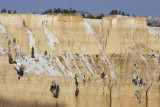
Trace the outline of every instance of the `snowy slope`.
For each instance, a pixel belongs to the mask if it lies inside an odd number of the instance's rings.
[[[22,65],[24,65],[26,68],[25,72],[28,73],[30,72],[28,71],[34,71],[37,75],[41,75],[42,73],[42,72],[46,71],[48,75],[53,76],[62,76],[62,75],[55,66],[55,64],[52,64],[53,58],[51,57],[40,54],[39,56],[39,54],[35,54],[35,58],[31,58],[31,56],[20,56],[16,57],[15,61],[17,62],[17,65],[15,63],[15,66],[19,66],[20,67]]]

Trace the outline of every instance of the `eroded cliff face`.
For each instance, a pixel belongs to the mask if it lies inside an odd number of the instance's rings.
[[[107,16],[101,20],[89,19],[84,19],[77,15],[63,16],[65,15],[39,15],[27,14],[23,15],[19,14],[15,15],[1,14],[0,17],[1,26],[3,26],[5,30],[5,34],[12,43],[14,37],[17,43],[24,51],[28,55],[31,51],[31,47],[36,48],[36,52],[41,53],[48,51],[52,55],[76,53],[83,54],[101,54],[101,49],[106,53],[123,53],[128,52],[128,48],[132,47],[136,43],[144,43],[146,47],[150,48],[156,51],[160,50],[158,46],[160,46],[159,33],[151,32],[152,36],[149,34],[151,29],[149,30],[146,24],[146,19],[142,17],[133,17],[111,16]],[[50,37],[49,35],[53,35],[55,38]],[[57,37],[58,42],[54,41]],[[54,44],[53,46],[50,44]]]
[[[80,16],[76,15],[48,15],[18,14],[14,15],[6,14],[0,14],[0,83],[0,107],[48,107],[52,106],[59,107],[136,107],[134,106],[143,107],[160,107],[160,93],[160,58],[159,51],[160,49],[159,28],[146,27],[146,18],[140,17],[106,16],[102,20],[96,19],[84,19]],[[57,80],[60,88],[59,98],[54,98],[52,93],[50,91],[50,85],[53,80]],[[25,75],[18,80],[17,69],[18,71],[23,64]],[[77,76],[79,93],[77,98],[75,95],[76,86],[75,82],[75,73]],[[9,55],[17,63],[9,64]],[[31,57],[32,46],[34,49],[34,58]]]

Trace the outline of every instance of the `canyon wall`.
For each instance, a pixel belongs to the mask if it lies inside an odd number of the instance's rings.
[[[55,15],[12,14],[11,14],[0,14],[0,91],[0,107],[59,107],[136,107],[160,107],[160,57],[159,53],[160,49],[160,41],[159,36],[160,28],[154,28],[146,26],[146,19],[142,17],[107,16],[102,19],[85,19],[78,15],[63,15],[59,14]],[[59,98],[54,98],[52,93],[50,91],[50,85],[53,80],[57,80],[60,88]],[[19,81],[15,68],[18,67],[19,69],[22,64],[26,73]],[[78,85],[79,93],[77,98],[75,95],[76,86],[74,77],[76,73],[79,83]],[[16,62],[15,64],[9,64],[9,57],[10,53]],[[35,58],[31,58],[32,47],[34,48]],[[102,77],[102,73],[106,73],[104,77]],[[142,78],[142,84],[138,83]],[[85,82],[83,81],[85,74]],[[44,54],[46,50],[47,55]]]

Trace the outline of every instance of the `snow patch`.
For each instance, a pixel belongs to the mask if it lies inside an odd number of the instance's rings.
[[[20,47],[17,43],[13,42],[13,48],[15,49],[19,49]]]
[[[0,45],[0,50],[4,50],[4,47]]]
[[[148,72],[152,72],[150,70],[150,68],[147,61],[146,60],[145,58],[141,53],[140,56],[145,63],[147,67],[147,69],[150,71]],[[146,72],[147,78],[148,78],[151,83],[151,79],[147,71]]]
[[[157,35],[159,32],[153,27],[149,27],[148,25],[148,28],[149,34],[153,35]]]
[[[26,28],[26,30],[28,37],[28,43],[30,48],[35,47],[35,40],[33,36],[33,34],[30,30]]]
[[[91,75],[85,66],[82,60],[82,57],[80,56],[78,57],[82,65],[86,72],[89,76]]]
[[[91,67],[89,61],[88,63],[88,58],[83,56],[84,55],[80,55],[82,59],[84,62],[84,63],[91,72],[93,75],[94,73]]]
[[[47,27],[43,24],[42,27],[43,25],[44,34],[47,35],[48,39],[47,43],[48,45],[51,49],[51,50],[55,50],[54,46],[56,42],[57,43],[60,44],[59,40],[49,31]]]
[[[65,72],[65,68],[60,61],[58,57],[55,57],[55,60],[60,69],[62,70],[65,76],[67,76],[67,73]]]
[[[85,28],[86,32],[86,34],[88,34],[89,36],[89,34],[93,35],[94,33],[94,31],[92,27],[86,22],[83,23],[83,24]]]
[[[104,78],[108,78],[108,75],[105,75]]]
[[[92,61],[93,65],[93,70],[94,68],[95,73],[97,73],[96,70],[96,64],[91,54],[90,57]]]
[[[159,60],[158,61],[157,57],[155,57],[153,58],[156,65],[158,69],[160,69]]]
[[[95,38],[98,38],[98,35],[96,35],[94,36],[94,31],[91,25],[90,25],[86,22],[83,23],[84,26],[86,31],[86,34],[88,34],[88,35],[90,34],[90,35],[93,35],[99,46],[99,49],[102,50],[102,47],[100,43],[100,41]],[[96,36],[96,37],[95,37]]]
[[[28,71],[32,71],[36,72],[37,75],[41,75],[42,73],[42,72],[46,71],[48,75],[53,76],[62,76],[62,75],[55,66],[56,65],[51,62],[53,62],[53,58],[51,57],[40,54],[39,56],[39,54],[35,54],[35,58],[31,58],[31,56],[20,56],[16,57],[15,61],[17,62],[17,65],[15,64],[16,69],[19,69],[19,66],[24,65],[26,68],[25,72],[28,73],[30,72]]]
[[[72,54],[70,54],[70,58],[71,58],[74,64],[74,65],[80,74],[81,75],[82,74],[81,71],[78,66]]]
[[[117,18],[122,18],[126,16],[121,15],[117,15],[116,19]]]
[[[68,55],[66,55],[66,57],[61,55],[61,56],[65,61],[65,63],[67,67],[70,71],[71,76],[73,77],[75,75],[70,64],[68,59]]]
[[[141,53],[140,55],[142,59],[145,63],[149,71],[150,71],[150,69],[148,63],[145,58]]]
[[[6,33],[6,31],[4,27],[0,24],[0,33],[3,33],[1,34]]]
[[[65,76],[74,78],[74,75],[72,73],[66,70],[66,69],[64,65],[63,66],[58,57],[55,58],[55,60],[59,67],[60,67],[60,69],[62,70]],[[65,72],[65,70],[67,71]],[[67,73],[66,73],[67,72]]]
[[[114,73],[115,70],[114,69],[111,63],[107,57],[107,56],[104,55],[103,58],[105,62],[106,66],[107,64],[106,63],[107,60],[108,66],[110,69],[110,71],[111,77],[115,79],[116,77]],[[106,60],[106,61],[105,61],[105,60]]]
[[[0,45],[0,55],[3,55],[7,53],[7,51],[6,53],[4,47]]]

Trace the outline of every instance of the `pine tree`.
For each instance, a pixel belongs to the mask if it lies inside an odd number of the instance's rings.
[[[47,51],[46,50],[44,55],[47,55]]]
[[[114,13],[115,15],[119,13],[118,12],[117,10],[114,10]]]
[[[11,14],[11,12],[12,11],[8,10],[8,13]]]
[[[13,14],[16,14],[17,12],[18,11],[14,10]]]
[[[82,12],[82,17],[85,18],[85,14],[83,13]]]
[[[125,16],[125,12],[123,10],[122,15]]]
[[[5,8],[1,10],[1,13],[6,13],[6,9]]]

